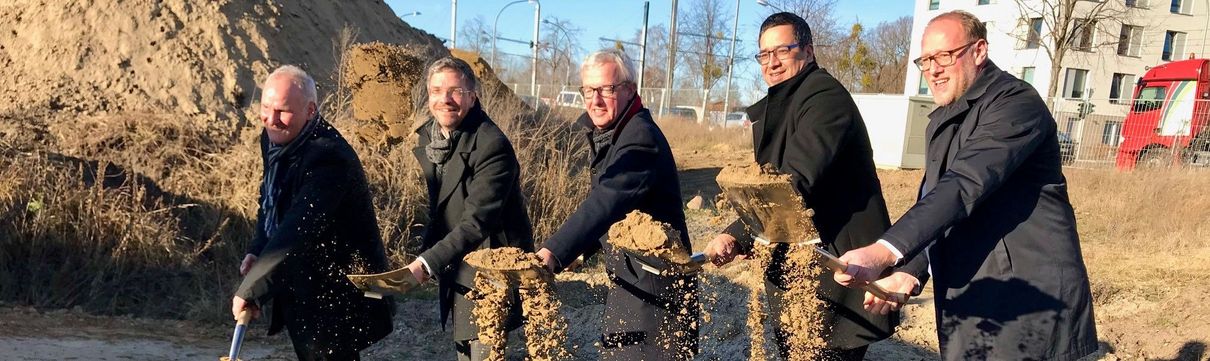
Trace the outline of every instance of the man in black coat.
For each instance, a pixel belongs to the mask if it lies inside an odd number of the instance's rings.
[[[389,264],[380,238],[365,174],[357,155],[336,129],[318,115],[314,80],[295,66],[283,66],[272,73],[264,83],[260,116],[265,128],[261,138],[264,171],[258,215],[257,234],[239,271],[245,276],[233,299],[233,316],[247,309],[257,316],[261,308],[273,301],[270,335],[286,327],[300,360],[357,360],[361,350],[390,333],[392,329],[392,307],[389,300],[367,298],[346,279],[345,274],[385,272]]]
[[[849,264],[847,272],[834,275],[841,284],[854,284],[873,279],[884,267],[926,254],[931,261],[940,349],[944,359],[1076,360],[1098,349],[1087,271],[1081,255],[1075,219],[1062,172],[1055,122],[1033,86],[996,67],[989,59],[985,25],[968,12],[954,11],[933,18],[924,31],[920,58],[915,61],[925,75],[938,107],[930,116],[926,169],[919,200],[876,244],[846,253],[840,258]]]
[[[581,256],[600,249],[604,251],[606,271],[614,285],[607,294],[602,329],[600,358],[606,360],[689,360],[696,354],[699,310],[696,293],[697,283],[694,276],[660,276],[641,269],[640,261],[661,268],[669,266],[666,262],[650,257],[643,257],[612,247],[604,239],[610,226],[635,210],[650,214],[654,220],[669,224],[680,236],[680,243],[688,250],[690,245],[680,194],[677,170],[668,142],[640,101],[634,81],[635,70],[629,58],[622,52],[610,49],[590,54],[581,66],[582,89],[588,111],[576,123],[586,128],[586,137],[591,145],[591,190],[579,207],[551,237],[538,253],[551,270],[558,271]]]
[[[520,167],[512,145],[503,133],[482,109],[477,98],[478,81],[469,65],[461,59],[446,57],[434,62],[427,70],[428,109],[432,118],[417,129],[419,141],[414,153],[423,170],[429,193],[429,223],[423,237],[423,252],[408,267],[419,282],[423,282],[432,277],[438,278],[441,321],[443,325],[452,313],[453,337],[460,360],[483,360],[488,350],[478,339],[478,329],[472,321],[473,302],[465,296],[473,288],[476,270],[463,260],[472,251],[488,248],[517,247],[529,252],[534,252],[532,229],[520,189]],[[520,325],[521,313],[518,289],[510,289],[510,315],[506,328],[511,330]]]
[[[767,96],[748,108],[753,130],[755,158],[758,164],[770,164],[791,177],[794,188],[802,197],[805,207],[815,211],[813,221],[820,234],[823,248],[837,254],[874,243],[890,223],[887,210],[873,162],[870,141],[861,115],[847,90],[825,70],[815,63],[809,25],[797,15],[783,12],[771,15],[762,24],[757,59],[769,88]],[[836,283],[828,273],[822,273],[817,297],[825,302],[824,330],[828,348],[816,357],[826,360],[861,360],[870,343],[889,337],[898,321],[898,314],[883,308],[880,312],[865,312],[863,305],[871,296],[859,290],[845,288]],[[727,263],[738,253],[744,253],[755,245],[741,221],[737,220],[707,246],[706,252],[719,265]],[[766,285],[774,320],[778,320],[789,283],[785,266],[789,244],[779,244],[773,251],[773,258],[766,272]],[[923,259],[909,272],[896,272],[879,283],[893,292],[913,293],[926,275]],[[789,353],[785,332],[778,326],[776,334],[783,358]]]

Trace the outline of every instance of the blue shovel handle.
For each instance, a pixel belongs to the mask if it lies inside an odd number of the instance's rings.
[[[229,353],[228,360],[231,361],[236,361],[238,358],[247,326],[251,318],[251,313],[247,310],[242,310],[237,318],[237,324],[235,328]]]

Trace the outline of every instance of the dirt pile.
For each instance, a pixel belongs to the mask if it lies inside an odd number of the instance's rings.
[[[0,84],[0,115],[67,111],[77,113],[158,112],[240,121],[249,120],[243,110],[259,98],[258,83],[272,68],[284,64],[297,64],[317,78],[322,98],[331,91],[339,49],[333,39],[346,27],[353,29],[353,42],[382,41],[437,54],[448,53],[437,39],[402,22],[383,1],[339,2],[312,0],[262,2],[241,0],[208,1],[166,0],[96,1],[92,2],[13,0],[0,5]]]
[[[522,309],[526,318],[524,329],[528,360],[562,360],[571,358],[566,349],[568,329],[567,321],[560,312],[561,305],[552,287],[553,279],[549,274],[536,270],[542,267],[541,261],[536,254],[528,253],[513,247],[477,250],[464,257],[467,263],[479,270],[475,278],[475,306],[472,312],[475,322],[479,327],[479,340],[490,349],[486,360],[504,360],[504,352],[507,341],[505,329],[509,289],[519,288],[521,292]]]
[[[688,264],[690,255],[681,243],[679,234],[668,224],[656,221],[648,214],[638,211],[632,211],[622,220],[612,225],[608,231],[609,242],[619,248],[642,255],[656,257],[680,264]]]
[[[818,236],[811,221],[814,211],[802,208],[803,200],[793,188],[791,175],[778,173],[771,165],[759,166],[755,164],[729,165],[720,172],[716,180],[728,202],[748,227],[750,234],[758,235],[772,242],[797,242],[809,240]]]
[[[421,53],[419,48],[401,46],[377,42],[355,45],[347,49],[342,67],[341,86],[349,92],[349,100],[353,118],[358,120],[361,126],[356,129],[356,135],[371,143],[385,142],[394,143],[406,138],[412,128],[413,110],[423,110],[421,91],[416,91],[421,84],[425,65],[430,55]]]

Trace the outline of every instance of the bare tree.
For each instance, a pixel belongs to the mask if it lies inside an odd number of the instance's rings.
[[[870,46],[870,57],[876,64],[871,77],[871,86],[862,91],[882,93],[898,93],[902,92],[908,64],[908,59],[911,39],[912,21],[911,17],[904,16],[894,20],[880,23],[872,32],[868,32],[866,43]]]
[[[1110,1],[1056,0],[1041,1],[1015,0],[1022,16],[1013,35],[1018,41],[1017,48],[1041,48],[1046,52],[1051,62],[1050,73],[1050,84],[1047,93],[1048,98],[1054,98],[1059,82],[1059,75],[1071,50],[1084,51],[1106,47],[1116,47],[1120,43],[1119,32],[1111,30],[1107,24],[1129,24],[1133,10],[1120,2]],[[1108,39],[1102,42],[1094,39]],[[1103,35],[1093,36],[1099,33]]]
[[[665,83],[667,79],[667,64],[669,57],[669,36],[667,28],[662,24],[649,27],[647,33],[647,48],[644,73],[644,86],[650,88],[660,88],[665,87]],[[641,44],[642,29],[636,31],[633,42]],[[630,52],[634,48],[632,55],[637,59],[638,51],[637,47],[628,47],[627,51]]]
[[[491,28],[487,26],[487,22],[483,16],[479,15],[464,22],[459,33],[459,43],[462,49],[478,52],[482,57],[485,51],[490,52],[491,37]]]
[[[687,85],[703,90],[702,105],[706,104],[709,92],[725,74],[727,47],[730,43],[731,31],[727,20],[733,19],[733,12],[724,7],[722,0],[703,0],[695,3],[684,16],[683,30],[678,32],[680,43],[684,45],[678,56],[684,57],[686,66],[682,68],[687,73],[685,78]]]
[[[575,26],[569,20],[552,17],[546,19],[547,25],[543,27],[545,29],[539,49],[539,63],[544,65],[539,69],[545,73],[538,76],[544,79],[551,79],[550,83],[569,85],[576,82],[570,77],[575,73],[574,65],[581,48],[578,39],[583,30]]]
[[[872,74],[878,65],[872,58],[870,49],[863,38],[864,27],[859,23],[855,23],[851,26],[850,35],[833,47],[837,52],[838,59],[834,71],[835,77],[851,92],[863,92],[872,87]]]

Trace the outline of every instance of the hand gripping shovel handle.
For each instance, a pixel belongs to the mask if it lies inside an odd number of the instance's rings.
[[[237,322],[233,336],[231,346],[229,351],[228,360],[233,361],[237,361],[246,329],[252,315],[249,311],[245,309],[240,312],[237,318]]]
[[[872,282],[861,285],[860,288],[870,293],[879,298],[890,301],[902,304],[906,301],[906,295],[899,293],[893,293]],[[834,272],[839,273],[845,273],[847,265],[827,251],[818,247],[814,247],[815,252],[821,256],[823,264]]]

